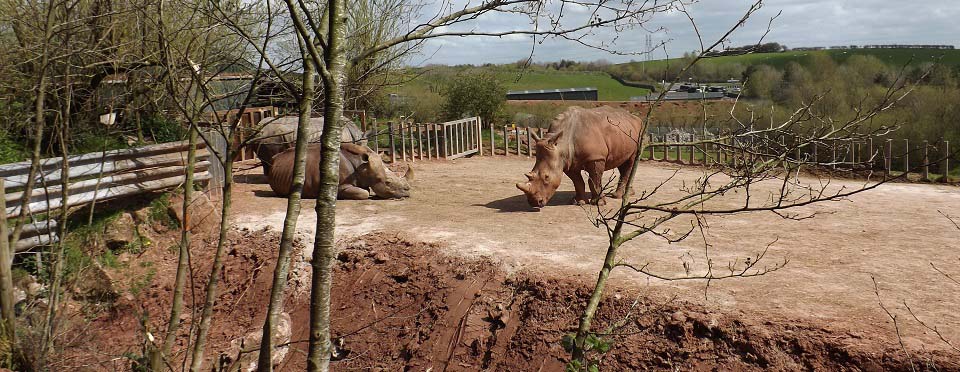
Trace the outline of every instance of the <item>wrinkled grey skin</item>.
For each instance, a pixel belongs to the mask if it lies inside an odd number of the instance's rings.
[[[341,143],[338,199],[363,200],[374,196],[383,199],[393,199],[410,197],[410,183],[413,177],[412,167],[403,176],[399,176],[388,169],[383,163],[379,155],[366,146],[349,143]],[[293,176],[294,149],[291,148],[273,157],[273,166],[267,177],[271,189],[279,196],[287,196],[291,192]],[[321,152],[321,145],[311,144],[307,150],[307,167],[302,194],[302,198],[317,198],[320,182],[319,167],[313,166],[319,163]]]
[[[256,138],[251,141],[249,145],[257,155],[263,166],[263,175],[269,175],[273,157],[282,152],[295,146],[299,116],[285,116],[277,118],[271,117],[265,118],[257,125],[261,128]],[[341,138],[341,142],[364,143],[366,138],[365,134],[349,119],[344,117],[341,119],[344,124]],[[311,118],[308,136],[308,143],[319,143],[323,128],[324,118]]]

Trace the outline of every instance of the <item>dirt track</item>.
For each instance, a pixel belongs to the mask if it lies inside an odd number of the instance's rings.
[[[711,283],[705,299],[703,282],[662,282],[622,270],[614,273],[613,286],[645,288],[654,296],[678,295],[681,300],[699,303],[715,311],[769,319],[795,319],[849,331],[851,335],[880,332],[894,337],[890,323],[877,304],[871,274],[877,278],[886,305],[902,319],[908,317],[900,301],[905,301],[926,320],[934,321],[954,339],[960,338],[960,299],[929,263],[951,272],[959,273],[957,243],[960,231],[936,211],[960,211],[960,190],[949,186],[894,184],[842,201],[818,205],[803,211],[821,213],[817,218],[791,222],[770,214],[751,214],[709,219],[710,258],[723,268],[730,259],[741,260],[754,255],[775,240],[766,257],[770,264],[789,259],[787,267],[763,277]],[[412,198],[400,201],[338,201],[338,234],[341,239],[378,230],[400,230],[422,240],[441,242],[456,256],[489,256],[503,263],[508,270],[516,268],[576,276],[592,281],[606,247],[606,232],[591,225],[588,211],[566,204],[572,195],[572,185],[566,179],[550,206],[532,213],[514,185],[533,164],[532,158],[469,158],[452,162],[415,162],[417,177]],[[703,271],[706,260],[702,240],[692,238],[674,245],[655,238],[641,238],[622,248],[621,257],[635,264],[649,263],[664,274],[683,274],[683,261],[693,264],[695,274]],[[255,169],[236,188],[237,225],[254,229],[266,225],[280,229],[286,201],[273,196]],[[643,163],[633,188],[638,192],[649,189],[678,169],[674,165]],[[910,322],[905,327],[906,342],[912,347],[936,348],[940,345]],[[306,202],[300,225],[305,238],[311,236],[316,221],[311,202]],[[700,174],[695,168],[681,169],[677,180],[696,178]],[[839,181],[838,187],[857,187],[858,181]]]

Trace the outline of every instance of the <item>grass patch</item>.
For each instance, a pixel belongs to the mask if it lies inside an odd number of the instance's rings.
[[[165,193],[153,200],[150,204],[148,210],[149,211],[148,215],[151,221],[152,222],[159,223],[169,228],[179,228],[179,223],[169,214],[168,209],[170,205],[170,193]]]
[[[139,278],[132,279],[130,285],[129,290],[132,295],[136,297],[146,288],[151,284],[157,272],[155,268],[151,268],[143,277]]]

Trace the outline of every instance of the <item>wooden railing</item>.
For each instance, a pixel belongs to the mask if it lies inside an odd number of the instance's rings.
[[[65,204],[68,208],[133,195],[177,187],[184,182],[188,143],[184,141],[133,148],[68,156],[69,174],[67,185],[67,198],[63,197],[61,168],[63,161],[62,157],[41,160],[34,187],[26,206],[22,203],[31,167],[31,161],[0,165],[0,176],[5,182],[3,190],[6,206],[0,213],[5,213],[8,218],[15,218],[27,210],[30,223],[24,227],[20,240],[15,243],[16,252],[22,252],[37,246],[55,243],[59,239],[54,229],[59,221],[49,220],[44,217]],[[200,144],[197,155],[195,180],[201,181],[209,179],[211,174],[207,171],[210,165],[208,151]]]

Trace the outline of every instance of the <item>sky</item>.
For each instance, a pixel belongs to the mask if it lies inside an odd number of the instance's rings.
[[[960,44],[960,0],[766,0],[763,7],[751,17],[747,24],[732,35],[729,44],[735,46],[756,43],[767,30],[770,19],[776,16],[764,41],[775,41],[790,47],[879,44]],[[686,14],[674,11],[655,14],[645,23],[644,28],[618,32],[608,29],[597,30],[586,38],[591,44],[604,43],[609,47],[627,55],[612,54],[582,46],[570,41],[552,39],[537,43],[533,51],[534,61],[557,61],[561,59],[584,61],[606,60],[614,63],[644,60],[646,56],[633,54],[644,51],[646,35],[652,35],[653,43],[666,45],[650,55],[650,59],[672,58],[700,48],[700,42]],[[505,37],[453,37],[434,39],[427,42],[419,54],[407,62],[411,65],[509,63],[529,57],[534,44],[529,36],[510,35]],[[687,6],[706,44],[714,42],[742,17],[753,1],[741,0],[701,0]],[[487,14],[478,20],[440,30],[444,31],[459,30],[502,31],[512,29],[529,29],[530,19],[512,14]],[[564,15],[570,25],[582,22],[589,10],[568,8]]]

